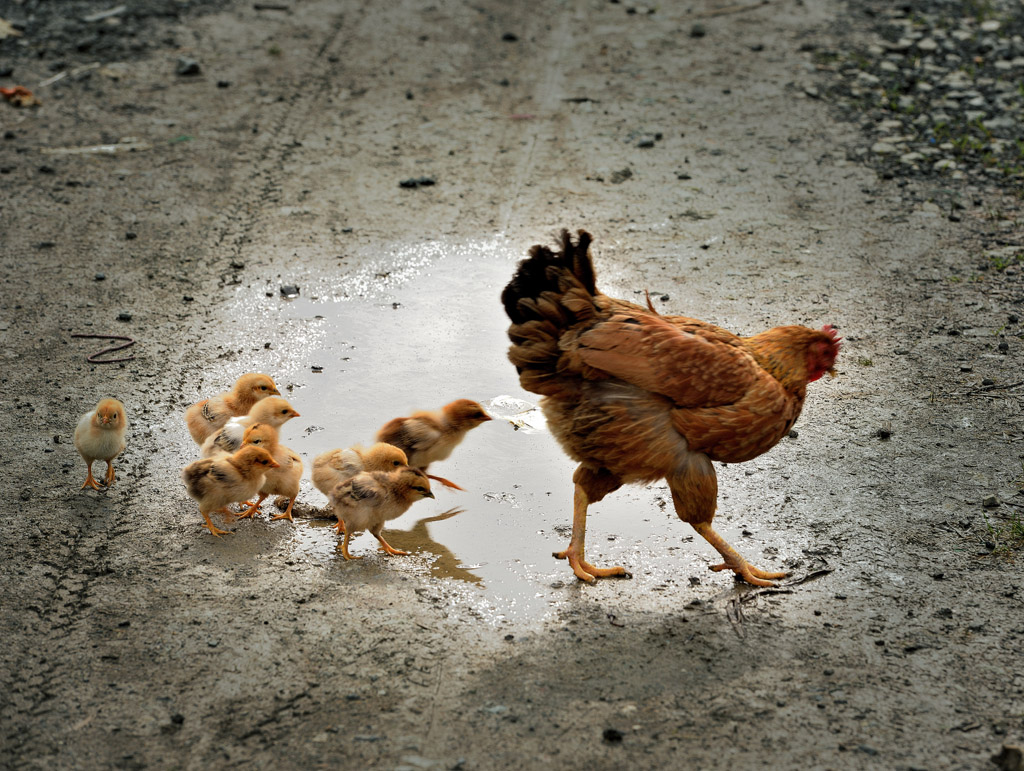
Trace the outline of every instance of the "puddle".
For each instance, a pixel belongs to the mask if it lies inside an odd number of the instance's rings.
[[[498,297],[522,256],[503,241],[469,244],[431,244],[383,249],[385,256],[352,277],[315,276],[299,296],[287,302],[275,297],[265,315],[266,325],[280,324],[292,369],[284,374],[296,385],[288,396],[302,416],[284,426],[281,440],[301,454],[306,465],[300,502],[320,508],[327,502],[308,480],[313,457],[330,448],[371,444],[378,428],[391,418],[465,397],[484,403],[496,419],[473,430],[448,460],[432,465],[430,470],[465,487],[464,493],[435,485],[436,500],[420,501],[384,531],[390,544],[413,553],[412,559],[379,556],[376,540],[366,532],[352,540],[351,550],[370,559],[346,565],[335,550],[338,539],[328,521],[298,520],[285,548],[293,554],[332,569],[357,570],[362,563],[431,575],[444,585],[446,595],[490,619],[538,619],[554,613],[581,589],[598,597],[644,597],[677,585],[687,598],[671,597],[673,607],[689,601],[690,576],[708,577],[707,566],[717,555],[676,518],[665,485],[624,488],[589,510],[586,555],[596,564],[624,564],[634,575],[633,582],[604,581],[596,587],[579,587],[566,562],[553,559],[551,553],[566,546],[571,531],[572,463],[560,449],[535,406],[538,397],[520,389],[513,366],[507,361],[507,320]],[[785,555],[763,557],[757,541],[740,535],[744,522],[717,521],[720,532],[750,558],[777,566]],[[762,503],[754,496],[729,508]],[[740,493],[723,477],[722,487]]]

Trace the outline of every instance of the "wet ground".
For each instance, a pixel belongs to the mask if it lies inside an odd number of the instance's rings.
[[[857,160],[866,135],[824,99],[831,75],[814,52],[857,50],[873,33],[860,7],[821,2],[650,8],[594,1],[510,7],[505,4],[139,4],[118,23],[80,20],[99,5],[60,18],[31,0],[0,9],[22,34],[0,42],[14,80],[35,88],[41,108],[0,107],[2,310],[6,505],[0,509],[0,764],[12,768],[125,767],[560,768],[758,767],[975,769],[1024,739],[1020,568],[1022,299],[1020,201],[1002,180],[886,175]],[[785,323],[836,324],[845,340],[837,379],[813,384],[796,435],[755,461],[721,468],[717,528],[757,565],[793,571],[780,588],[757,591],[707,569],[715,553],[673,515],[664,485],[625,488],[592,509],[587,553],[597,564],[623,563],[635,577],[582,587],[551,553],[569,540],[572,466],[542,426],[512,426],[535,397],[520,390],[508,360],[499,292],[528,248],[563,227],[591,230],[599,284],[608,294],[637,300],[649,289],[659,310],[703,318],[744,334]],[[307,516],[326,502],[305,479],[296,524],[269,521],[270,510],[218,540],[207,534],[177,475],[196,453],[181,419],[186,406],[254,369],[271,373],[300,414],[281,434],[308,464],[322,449],[368,442],[388,418],[469,396],[503,417],[480,427],[435,471],[467,488],[416,504],[386,534],[412,557],[390,560],[364,534],[352,546],[366,560],[341,561],[330,521]],[[75,420],[105,394],[124,400],[132,427],[115,486],[102,494],[77,491],[85,472],[69,441]],[[88,332],[132,336],[135,359],[116,365],[87,364]],[[65,54],[60,46],[89,32],[104,44]],[[199,73],[177,74],[181,57],[199,63]]]

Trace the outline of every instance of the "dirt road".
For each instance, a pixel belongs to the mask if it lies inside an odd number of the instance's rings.
[[[60,14],[30,0],[0,6],[19,34],[1,41],[10,82],[28,85],[44,103],[33,109],[0,104],[1,216],[5,503],[0,512],[0,766],[12,768],[814,768],[983,769],[1002,746],[1024,742],[1024,585],[1011,539],[1021,511],[1021,275],[1014,258],[993,267],[985,250],[1022,242],[1018,199],[973,180],[883,175],[864,162],[862,125],[841,122],[823,93],[831,75],[814,52],[865,43],[870,19],[827,1],[645,6],[590,0],[551,3],[141,2],[101,20],[81,20],[109,7],[69,2]],[[247,521],[219,540],[205,531],[178,474],[196,454],[181,417],[186,406],[253,370],[271,373],[300,413],[282,436],[309,464],[320,448],[366,442],[387,417],[461,396],[525,398],[508,363],[499,293],[520,256],[563,226],[592,231],[600,286],[621,298],[651,290],[659,309],[706,319],[745,334],[784,323],[834,324],[845,337],[838,379],[813,384],[796,436],[751,463],[720,468],[719,525],[753,561],[794,572],[778,590],[755,590],[707,569],[714,553],[670,513],[663,485],[622,491],[594,509],[588,556],[629,565],[635,579],[580,586],[550,551],[564,547],[571,515],[571,468],[547,433],[516,432],[500,421],[481,427],[440,472],[469,488],[397,521],[416,554],[389,560],[360,540],[361,563],[342,561],[327,523]],[[132,429],[115,485],[106,493],[78,492],[85,470],[70,441],[76,418],[108,394],[125,401]],[[133,359],[118,365],[85,362],[101,345],[74,334],[129,335]],[[417,524],[457,504],[466,512],[449,520]],[[303,506],[324,504],[306,480]]]

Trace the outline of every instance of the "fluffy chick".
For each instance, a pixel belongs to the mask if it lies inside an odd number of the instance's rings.
[[[409,464],[406,454],[399,448],[383,442],[378,442],[367,449],[360,446],[355,446],[345,449],[336,449],[325,451],[314,458],[312,472],[312,480],[315,487],[328,498],[333,489],[363,471],[392,471]]]
[[[398,447],[406,453],[409,465],[425,471],[431,463],[448,458],[456,447],[465,437],[468,431],[483,423],[492,419],[477,402],[467,399],[458,399],[435,411],[416,411],[411,416],[392,419],[379,430],[376,438],[378,442],[385,442]],[[462,489],[440,477],[431,476],[447,486]]]
[[[250,445],[243,447],[233,454],[217,458],[206,458],[195,461],[183,469],[182,478],[189,495],[198,502],[200,511],[205,521],[205,526],[215,537],[227,532],[218,528],[210,520],[210,512],[224,509],[228,504],[246,500],[258,492],[264,482],[265,474],[279,465],[265,448]]]
[[[403,467],[392,471],[363,471],[333,489],[329,496],[332,508],[345,534],[340,548],[345,560],[358,559],[349,553],[348,546],[352,534],[364,530],[369,530],[389,555],[407,555],[408,552],[395,549],[386,542],[381,533],[384,523],[396,518],[406,511],[417,500],[434,497],[426,474],[419,469]]]
[[[257,373],[248,373],[239,378],[231,390],[192,405],[185,411],[185,420],[191,435],[195,442],[200,445],[212,434],[222,427],[233,417],[246,415],[257,402],[269,396],[280,395],[274,381],[268,375]]]
[[[237,516],[241,518],[251,517],[257,511],[264,500],[271,495],[285,496],[289,501],[286,509],[283,513],[270,517],[274,520],[286,518],[292,522],[292,509],[299,491],[303,465],[299,456],[289,448],[279,443],[277,429],[268,424],[257,423],[246,429],[243,439],[243,446],[258,446],[268,451],[278,465],[268,470],[263,483],[259,490],[259,497],[255,504]]]
[[[245,431],[248,427],[258,423],[269,425],[276,430],[289,420],[300,416],[283,397],[269,397],[256,403],[245,416],[233,417],[221,428],[209,436],[201,445],[201,456],[207,458],[236,452],[242,445]]]
[[[110,487],[116,477],[111,461],[126,449],[126,438],[127,420],[124,405],[116,399],[104,398],[98,402],[94,410],[81,416],[74,433],[74,445],[87,464],[88,471],[87,478],[80,489],[87,487],[99,490],[100,486],[92,474],[92,465],[95,460],[104,460],[107,464],[107,470],[102,483]]]

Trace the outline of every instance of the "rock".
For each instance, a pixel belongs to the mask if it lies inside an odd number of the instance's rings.
[[[97,272],[94,276],[94,280],[100,282],[98,281],[103,281],[107,278],[106,277],[105,273],[99,272]]]
[[[987,495],[982,500],[982,506],[986,508],[995,508],[1000,505],[1000,501],[996,495]]]
[[[180,76],[198,76],[201,72],[201,67],[198,61],[189,57],[181,56],[177,59],[175,73]]]
[[[880,141],[872,145],[871,150],[874,153],[878,155],[890,155],[895,153],[897,149],[895,146],[889,143]]]
[[[690,37],[695,38],[703,38],[707,33],[706,29],[704,25],[699,23],[696,23],[692,25],[690,32]]]
[[[288,298],[297,297],[300,293],[300,289],[297,285],[291,284],[284,285],[281,285],[279,289],[281,296]]]
[[[130,312],[123,311],[118,314],[117,319],[118,321],[125,322],[131,321],[133,317]]]
[[[609,744],[618,744],[622,743],[624,736],[623,732],[617,729],[611,728],[606,728],[602,734],[603,741]]]

